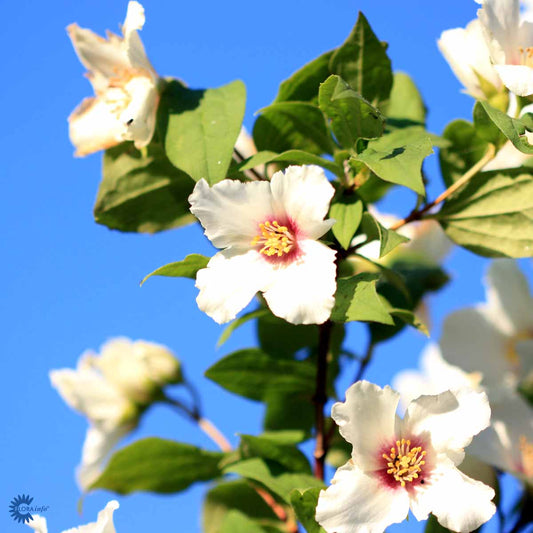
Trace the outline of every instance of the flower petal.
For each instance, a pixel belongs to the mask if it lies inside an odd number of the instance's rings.
[[[524,65],[508,64],[503,65],[495,65],[494,67],[498,73],[504,85],[512,92],[519,96],[527,96],[533,94],[533,68]]]
[[[324,221],[329,209],[329,204],[335,192],[333,187],[327,179],[322,168],[312,165],[296,166],[292,165],[283,171],[276,172],[271,179],[272,200],[275,214],[280,217],[287,215],[295,221],[299,229],[310,239],[317,239],[326,233],[334,224],[334,220]]]
[[[365,474],[350,462],[337,470],[330,487],[320,492],[316,513],[316,521],[329,533],[382,533],[390,524],[402,522],[407,517],[409,506],[409,499],[405,490],[394,490],[384,487],[377,478]]]
[[[272,266],[255,250],[240,250],[228,249],[220,252],[211,258],[206,268],[199,271],[196,278],[196,287],[201,290],[196,300],[199,308],[219,324],[227,322],[235,318],[238,312],[248,304],[257,292],[263,290],[269,283],[272,272]]]
[[[47,523],[46,518],[39,515],[33,514],[32,519],[26,524],[33,529],[35,533],[48,533],[47,527]]]
[[[437,453],[445,453],[457,465],[464,457],[463,448],[471,442],[473,437],[489,425],[491,412],[487,396],[484,392],[477,392],[471,389],[463,388],[453,392],[447,391],[438,395],[422,396],[415,400],[408,406],[402,426],[403,433],[408,436],[427,434],[430,438],[433,447]]]
[[[336,252],[320,242],[309,240],[303,240],[298,243],[302,255],[289,265],[279,265],[274,272],[273,282],[265,292],[264,296],[272,312],[276,315],[294,324],[321,324],[328,319],[335,302],[334,296],[336,289],[336,271],[335,258]]]
[[[108,432],[99,426],[91,426],[87,431],[85,440],[83,445],[81,462],[77,469],[76,475],[79,485],[83,491],[89,490],[90,486],[96,481],[103,471],[103,467],[113,449],[119,441],[133,429],[132,425],[121,425]]]
[[[259,232],[259,223],[263,222],[274,214],[271,199],[270,186],[268,182],[260,182],[244,183],[233,180],[226,179],[210,187],[206,181],[203,179],[198,182],[189,198],[192,213],[197,217],[205,230],[205,234],[217,248],[225,248],[231,246],[238,246],[251,247],[251,241]]]
[[[115,510],[119,508],[119,503],[115,500],[111,500],[103,510],[98,513],[97,521],[77,528],[73,528],[63,532],[64,533],[116,533],[116,531],[113,522],[113,514]]]
[[[395,434],[396,414],[399,398],[399,394],[386,385],[383,389],[367,381],[358,381],[349,387],[346,393],[346,401],[335,403],[332,408],[332,417],[338,425],[340,433],[353,447],[352,458],[356,465],[364,471],[370,471],[382,466],[381,457],[377,457],[383,446],[388,446],[396,440]]]
[[[501,259],[493,261],[489,268],[486,280],[487,306],[487,315],[495,325],[510,335],[514,335],[531,330],[533,334],[533,300],[527,280],[514,261]]]
[[[154,70],[148,59],[142,42],[136,30],[142,30],[145,23],[144,7],[138,2],[133,0],[128,3],[127,14],[122,29],[124,37],[124,48],[130,64],[134,68],[141,68],[152,74],[155,80],[156,75]]]
[[[491,518],[496,511],[496,507],[491,501],[495,494],[492,488],[467,476],[454,467],[450,467],[434,473],[434,481],[430,484],[426,484],[423,489],[416,490],[411,500],[411,510],[418,520],[427,519],[429,512],[434,514],[441,525],[453,531],[468,533],[476,529]]]
[[[498,170],[512,168],[517,168],[523,165],[531,156],[528,155],[521,152],[508,140],[498,151],[496,157],[483,167],[482,171]],[[528,142],[532,143],[532,140],[528,134]]]
[[[77,107],[69,117],[69,135],[72,143],[76,148],[76,156],[84,156],[100,150],[104,150],[118,144],[124,140],[128,130],[128,126],[120,120],[112,111],[111,105],[105,101],[106,96],[104,93],[101,97],[84,99],[81,104]]]

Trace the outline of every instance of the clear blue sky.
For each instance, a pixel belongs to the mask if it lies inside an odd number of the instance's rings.
[[[108,337],[122,335],[165,343],[182,358],[186,373],[200,387],[208,416],[237,444],[236,432],[259,433],[262,406],[230,395],[203,378],[203,371],[224,354],[254,344],[253,327],[243,327],[220,351],[214,347],[222,329],[196,308],[194,284],[189,280],[152,279],[141,290],[137,282],[155,268],[194,252],[211,255],[212,250],[197,226],[150,236],[128,235],[110,231],[92,221],[92,207],[100,177],[101,154],[74,160],[67,133],[67,115],[91,91],[64,29],[72,21],[102,33],[108,28],[116,31],[125,15],[127,0],[57,0],[53,2],[3,2],[0,47],[3,51],[2,81],[1,176],[4,202],[0,211],[2,234],[0,273],[3,282],[0,312],[2,356],[0,486],[0,532],[30,531],[9,517],[8,503],[18,493],[31,493],[36,504],[51,506],[46,515],[51,533],[91,521],[112,496],[101,491],[87,496],[82,519],[75,512],[79,493],[74,477],[86,428],[86,420],[69,410],[49,384],[48,370],[73,366],[85,348],[97,349]],[[435,45],[441,31],[468,23],[475,15],[476,3],[463,0],[432,2],[425,0],[304,0],[171,2],[145,0],[147,23],[141,35],[151,60],[159,74],[179,77],[193,87],[218,86],[240,77],[247,85],[248,97],[245,123],[250,129],[255,111],[272,102],[279,82],[312,58],[344,41],[361,9],[380,38],[389,42],[394,69],[408,72],[415,79],[429,108],[429,128],[438,133],[451,118],[470,117],[473,101],[465,95]],[[201,495],[206,486],[196,486],[185,493],[165,497],[137,494],[119,499],[121,506],[114,516],[118,533],[165,531],[192,533],[199,531]],[[449,311],[484,299],[480,276],[488,262],[457,249],[445,263],[454,281],[430,301],[437,339],[442,319]],[[415,366],[425,339],[411,330],[381,348],[366,377],[384,386],[401,367]],[[161,406],[148,414],[134,437],[158,435],[212,448],[212,444],[187,422]],[[440,190],[434,155],[427,166],[433,182],[429,189],[431,198]],[[355,349],[361,345],[360,327],[349,327],[349,343]],[[413,521],[394,530],[420,531],[421,526]],[[414,200],[408,196],[398,215],[408,213]],[[527,262],[527,274],[531,280],[531,262]]]

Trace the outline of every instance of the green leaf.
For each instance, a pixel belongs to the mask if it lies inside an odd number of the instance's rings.
[[[147,279],[153,276],[180,277],[195,279],[197,272],[201,269],[206,268],[209,261],[209,258],[199,254],[189,254],[184,260],[167,264],[157,269],[143,278],[140,284],[141,286],[145,283]]]
[[[392,325],[394,322],[391,316],[386,309],[376,291],[376,282],[380,275],[365,273],[350,277],[338,280],[335,298],[335,305],[332,311],[331,320],[339,322],[358,321],[372,321]]]
[[[520,168],[501,171],[482,172],[472,178],[466,186],[446,201],[435,217],[440,223],[448,236],[456,243],[479,255],[490,257],[533,257],[533,176],[529,170]]]
[[[266,430],[280,431],[281,430],[301,430],[308,438],[311,434],[311,429],[314,424],[314,405],[312,402],[312,393],[302,394],[277,394],[274,390],[265,398],[266,410],[263,425]]]
[[[320,86],[319,95],[319,107],[329,119],[332,131],[342,148],[351,149],[359,138],[370,139],[380,137],[383,132],[385,119],[378,110],[373,107],[370,103],[357,93],[342,79],[338,76],[332,75]]]
[[[318,165],[338,176],[344,176],[343,168],[332,161],[321,157],[301,150],[290,150],[279,154],[269,151],[263,151],[254,155],[245,161],[240,168],[240,170],[247,170],[266,163],[273,163],[284,162],[302,165]]]
[[[185,87],[176,81],[169,82],[162,96],[161,105],[164,110],[161,128],[164,135],[166,152],[173,165],[187,173],[196,181],[205,178],[211,186],[225,178],[233,156],[233,148],[241,127],[245,108],[246,92],[244,84],[238,80],[216,89],[192,90]]]
[[[126,142],[105,151],[103,161],[103,178],[100,184],[94,209],[95,221],[110,228],[125,232],[152,233],[191,223],[195,220],[189,210],[188,198],[195,184],[188,175],[175,168],[167,158],[162,148],[155,143],[151,144],[142,152],[134,148],[133,143]]]
[[[437,518],[432,514],[431,513],[426,523],[425,529],[425,533],[447,533],[451,531],[444,527],[439,524]]]
[[[268,434],[260,436],[241,435],[241,443],[240,447],[244,458],[248,458],[257,457],[277,462],[287,470],[293,472],[300,472],[312,475],[311,468],[305,455],[297,448],[293,445],[276,442],[275,437],[269,437]]]
[[[505,113],[493,107],[488,102],[478,102],[477,105],[482,107],[490,119],[510,142],[520,151],[529,155],[533,155],[533,146],[529,143],[525,134],[526,132],[526,125],[519,119],[511,118]]]
[[[226,515],[232,510],[238,511],[263,524],[281,524],[271,509],[250,485],[250,484],[242,479],[221,483],[210,489],[205,498],[203,506],[202,519],[202,530],[205,533],[220,533],[222,524]]]
[[[314,487],[325,488],[323,482],[308,474],[304,474],[287,472],[278,463],[258,458],[254,458],[241,461],[228,466],[224,469],[225,473],[232,473],[260,483],[287,503],[290,503],[290,494],[293,489],[306,489]]]
[[[390,308],[389,310],[390,314],[399,319],[407,325],[409,325],[422,332],[425,336],[429,337],[429,331],[427,327],[412,311],[405,309],[400,309]]]
[[[502,145],[506,140],[506,138],[489,116],[483,105],[477,100],[473,110],[473,120],[477,135],[485,141],[493,144],[496,146]]]
[[[461,119],[452,122],[448,124],[443,134],[444,138],[450,141],[450,146],[440,149],[439,154],[440,167],[445,186],[449,187],[466,172],[476,164],[486,153],[488,144],[480,137],[471,123]]]
[[[409,241],[410,239],[392,230],[390,230],[381,225],[377,219],[367,211],[362,217],[361,230],[367,237],[371,241],[376,240],[380,240],[380,258],[386,255],[401,244]]]
[[[364,151],[353,158],[364,163],[378,176],[383,180],[405,186],[413,190],[420,195],[425,195],[425,189],[421,169],[424,158],[433,153],[432,143],[427,133],[417,130],[409,132],[405,130],[396,130],[393,132],[385,135],[379,139],[369,142],[367,147]]]
[[[424,126],[426,118],[426,108],[421,95],[412,79],[406,74],[402,72],[395,72],[394,76],[392,89],[386,113],[387,117],[387,127],[400,128],[418,125]]]
[[[363,203],[356,194],[345,194],[332,202],[330,210],[329,216],[336,220],[332,230],[335,237],[339,242],[343,248],[347,250],[350,246],[351,241],[361,222],[363,214]]]
[[[290,493],[290,501],[296,513],[297,517],[308,533],[325,533],[325,530],[316,522],[315,517],[318,498],[321,488],[312,488],[304,491],[296,489]]]
[[[277,394],[290,393],[310,393],[314,390],[315,372],[314,365],[304,361],[292,361],[274,358],[258,349],[245,349],[233,353],[218,361],[205,372],[205,376],[229,391],[254,400],[261,401],[273,392]]]
[[[220,531],[220,533],[265,533],[265,530],[258,524],[239,511],[234,510],[230,510],[224,517]]]
[[[329,66],[330,59],[335,51],[329,51],[310,62],[296,72],[289,78],[281,83],[275,102],[291,101],[310,102],[316,102],[318,95],[319,85],[330,75]]]
[[[147,438],[138,441],[114,453],[102,475],[91,485],[91,489],[104,489],[121,494],[127,494],[138,491],[146,491],[160,493],[171,493],[180,492],[196,482],[212,480],[222,474],[218,465],[225,454],[206,451],[191,445],[157,438]]]
[[[364,15],[360,12],[356,24],[346,41],[335,52],[331,58],[329,65],[330,72],[338,75],[351,85],[353,89],[369,101],[379,103],[387,100],[391,91],[393,81],[393,77],[390,60],[381,41],[377,38]]]
[[[300,150],[318,155],[333,152],[333,144],[328,132],[323,114],[316,105],[304,102],[279,102],[271,105],[261,110],[261,114],[255,122],[253,130],[253,137],[258,151],[268,150],[278,153],[294,150]]]
[[[219,347],[226,342],[234,331],[239,327],[245,323],[249,321],[269,314],[268,309],[264,308],[260,308],[244,315],[232,321],[224,330],[220,336],[217,342],[217,347]]]

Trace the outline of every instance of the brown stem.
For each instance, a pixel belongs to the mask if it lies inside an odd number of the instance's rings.
[[[496,156],[496,148],[493,144],[489,144],[487,151],[483,157],[460,178],[434,200],[420,209],[413,210],[408,216],[394,224],[388,229],[392,230],[396,230],[408,223],[412,221],[421,219],[423,215],[434,207],[442,202],[464,185],[490,161]]]
[[[313,400],[315,404],[315,412],[316,442],[314,454],[314,475],[319,479],[324,480],[324,464],[327,451],[327,445],[325,431],[324,408],[327,401],[326,387],[327,382],[328,357],[330,346],[331,332],[333,324],[329,321],[319,326],[319,336],[317,360],[316,388]]]
[[[222,451],[227,452],[232,452],[232,446],[226,438],[214,424],[209,420],[200,416],[196,421],[198,425],[211,439]]]
[[[374,345],[370,342],[368,346],[364,357],[361,361],[359,366],[358,371],[353,381],[354,383],[361,380],[367,367],[371,360],[373,353],[374,349]]]
[[[256,485],[252,484],[253,488],[257,493],[265,502],[272,510],[276,515],[278,519],[286,524],[286,528],[288,533],[298,533],[298,526],[296,522],[290,517],[288,515],[285,509],[282,505],[275,501],[272,495],[265,490]]]

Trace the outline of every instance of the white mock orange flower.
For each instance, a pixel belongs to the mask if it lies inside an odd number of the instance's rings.
[[[76,155],[81,156],[109,148],[127,140],[132,140],[137,148],[142,148],[149,143],[154,133],[157,108],[159,100],[158,86],[158,76],[149,61],[137,32],[143,27],[145,19],[143,6],[135,1],[130,1],[122,29],[123,38],[109,32],[106,40],[87,29],[81,28],[76,24],[71,24],[67,29],[78,57],[88,71],[87,75],[93,87],[95,93],[94,97],[84,99],[69,117],[69,132],[71,140],[76,148]]]
[[[520,0],[482,0],[482,8],[478,10],[478,18],[481,23],[494,67],[506,87],[516,95],[523,96],[533,94],[533,25],[520,17]]]
[[[63,531],[62,533],[116,533],[113,521],[113,514],[115,510],[119,508],[119,503],[115,500],[111,500],[103,510],[98,513],[97,521],[74,528]],[[38,515],[34,515],[33,520],[27,523],[28,526],[33,529],[35,533],[48,533],[46,519]]]
[[[189,199],[192,213],[198,218],[205,230],[206,235],[216,247],[222,248],[197,275],[196,285],[200,290],[197,300],[199,308],[219,323],[229,322],[246,306],[258,291],[262,292],[267,303],[274,314],[294,324],[322,323],[328,319],[333,308],[336,283],[335,252],[317,240],[332,227],[334,220],[325,220],[334,190],[321,168],[314,166],[290,166],[283,172],[276,172],[270,182],[264,181],[245,183],[226,179],[210,187],[204,179],[199,181]]]
[[[491,63],[490,51],[484,37],[481,23],[477,19],[472,21],[464,28],[456,28],[444,31],[438,41],[438,47],[456,76],[465,88],[465,92],[477,99],[486,100],[490,95],[486,94],[487,82],[497,93],[503,89],[503,85],[498,74]]]
[[[464,448],[471,442],[472,437],[489,425],[490,411],[486,394],[465,390],[454,393],[449,391],[433,396],[422,396],[410,403],[403,420],[396,414],[400,395],[388,387],[382,388],[365,381],[360,381],[352,385],[346,392],[346,402],[333,405],[332,417],[339,426],[340,433],[353,447],[351,459],[337,471],[329,488],[320,492],[315,518],[327,533],[382,533],[389,525],[404,521],[410,509],[417,520],[425,520],[431,512],[444,527],[454,531],[469,533],[491,518],[496,509],[491,501],[494,496],[493,489],[464,475],[457,467],[464,460]]]

